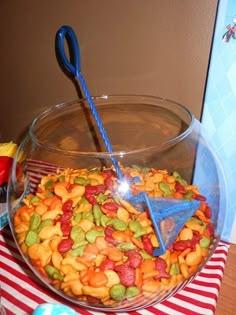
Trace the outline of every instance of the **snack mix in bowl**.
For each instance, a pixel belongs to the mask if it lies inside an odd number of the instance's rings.
[[[159,302],[174,294],[195,277],[211,256],[219,240],[224,220],[224,183],[218,162],[202,134],[201,125],[186,108],[174,102],[150,96],[132,95],[95,97],[94,101],[114,149],[113,153],[107,153],[93,117],[90,113],[86,99],[52,107],[34,120],[27,135],[19,147],[13,163],[8,193],[8,206],[11,230],[20,252],[28,265],[44,284],[62,297],[82,307],[95,310],[112,311],[123,311],[139,309]],[[118,163],[132,197],[144,192],[150,200],[177,200],[179,205],[186,201],[199,201],[198,206],[194,214],[186,219],[174,240],[161,255],[154,255],[154,250],[160,247],[159,240],[148,207],[141,208],[125,197],[124,188],[113,164],[114,158]],[[164,237],[167,238],[178,222],[177,217],[169,218],[159,224]]]

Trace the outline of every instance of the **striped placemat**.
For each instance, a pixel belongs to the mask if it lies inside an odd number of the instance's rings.
[[[40,303],[63,303],[71,307],[80,314],[85,315],[102,315],[106,313],[85,310],[75,306],[69,302],[60,300],[60,297],[42,285],[31,271],[22,258],[13,240],[9,227],[5,227],[0,233],[0,278],[2,289],[2,303],[6,310],[8,315],[29,315]],[[229,245],[224,242],[220,242],[211,258],[204,268],[193,281],[188,284],[185,288],[163,302],[147,308],[136,311],[132,311],[127,313],[118,313],[121,315],[150,315],[154,314],[165,315],[180,315],[184,314],[189,315],[211,315],[215,313],[216,305],[219,291],[224,271]]]

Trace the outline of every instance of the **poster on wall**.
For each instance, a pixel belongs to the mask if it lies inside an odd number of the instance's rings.
[[[225,214],[225,219],[222,237],[223,240],[236,243],[236,0],[219,0],[216,18],[215,30],[214,30],[212,46],[203,107],[202,119],[201,120],[209,140],[221,163],[223,172],[225,177],[226,187],[227,208]]]

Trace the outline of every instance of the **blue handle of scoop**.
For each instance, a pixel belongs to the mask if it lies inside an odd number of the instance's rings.
[[[110,142],[95,105],[87,87],[84,79],[81,73],[80,55],[80,51],[78,42],[75,34],[72,28],[69,26],[64,25],[58,30],[56,38],[58,51],[61,61],[68,71],[74,75],[79,82],[82,89],[90,107],[92,113],[96,122],[108,152],[112,153],[113,151],[112,146]],[[71,63],[68,59],[64,49],[65,39],[70,46],[74,64]],[[116,170],[118,178],[121,180],[123,179],[123,175],[118,164],[118,162],[115,158],[111,156],[112,162]]]

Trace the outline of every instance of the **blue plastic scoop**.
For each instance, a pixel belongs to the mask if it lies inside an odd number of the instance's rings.
[[[167,248],[172,245],[177,236],[179,232],[182,228],[187,220],[194,214],[199,207],[200,201],[195,200],[193,201],[184,201],[172,198],[149,198],[145,192],[142,192],[137,195],[133,196],[129,198],[129,202],[138,207],[139,207],[140,211],[144,211],[145,208],[148,209],[159,243],[159,247],[153,250],[153,255],[158,256],[164,254]]]
[[[164,254],[167,248],[173,243],[184,224],[196,211],[199,207],[200,203],[199,201],[184,201],[171,198],[154,198],[156,199],[149,198],[145,192],[133,196],[129,188],[128,189],[123,197],[134,205],[138,206],[142,212],[146,208],[148,208],[150,215],[159,243],[159,247],[153,250],[153,255],[157,256]],[[94,103],[81,73],[80,60],[80,54],[78,42],[75,34],[73,30],[70,26],[63,26],[58,30],[56,38],[58,53],[64,66],[71,72],[78,81],[83,92],[87,100],[92,113],[99,129],[99,131],[106,146],[107,151],[111,153],[111,160],[115,168],[121,186],[125,183],[124,178],[117,160],[112,155],[113,150],[105,129],[97,111]],[[73,54],[73,57],[74,65],[68,60],[64,49],[65,39],[67,40]]]

